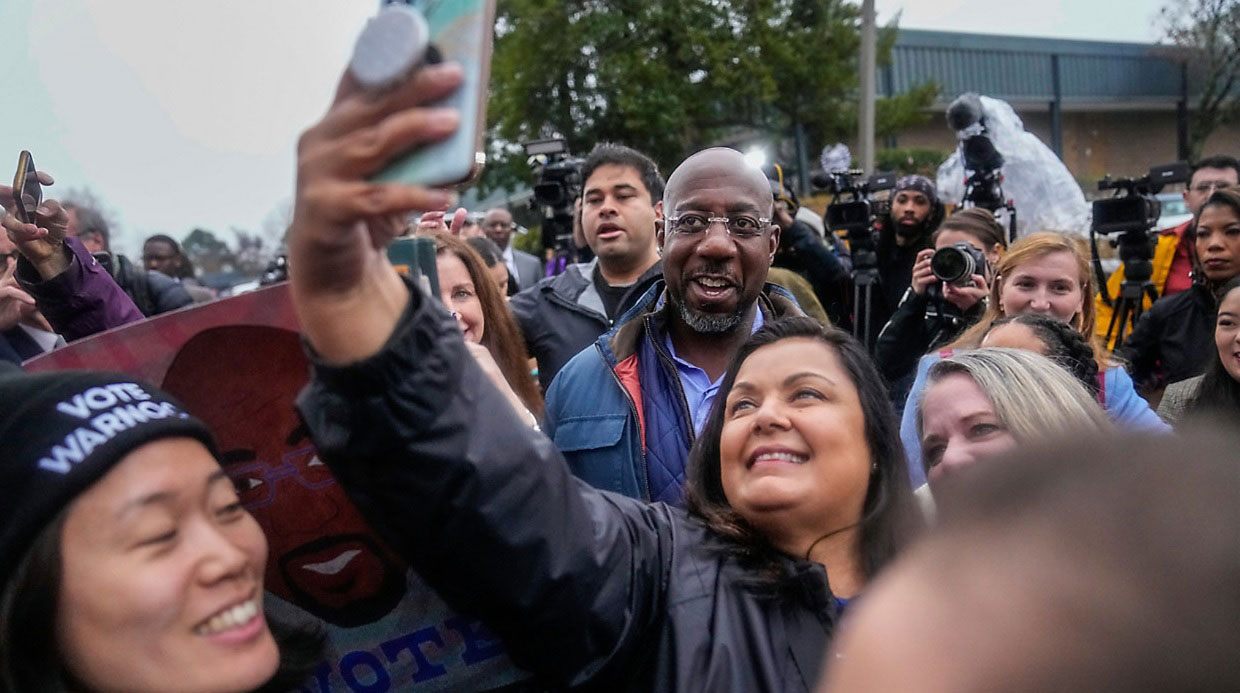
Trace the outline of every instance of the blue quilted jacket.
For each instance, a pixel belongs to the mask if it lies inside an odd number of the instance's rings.
[[[554,379],[547,393],[545,433],[554,441],[576,476],[597,488],[640,499],[683,505],[686,460],[695,437],[688,406],[674,364],[661,339],[669,308],[659,302],[665,285],[659,280],[617,322],[615,327],[569,361]],[[767,283],[758,304],[766,320],[802,314],[792,295],[781,287]]]

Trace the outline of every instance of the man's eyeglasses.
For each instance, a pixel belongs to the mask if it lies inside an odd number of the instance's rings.
[[[1218,180],[1220,181],[1203,181],[1196,184],[1191,187],[1191,190],[1197,193],[1203,194],[1228,188],[1231,184],[1227,181]]]
[[[743,240],[753,239],[759,237],[769,228],[770,220],[766,218],[759,218],[743,215],[731,217],[710,217],[698,214],[683,214],[683,215],[667,217],[666,222],[671,233],[686,235],[692,235],[704,233],[716,222],[722,223],[732,237]]]

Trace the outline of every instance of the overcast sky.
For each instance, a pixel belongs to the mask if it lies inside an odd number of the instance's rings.
[[[21,149],[30,149],[39,167],[57,176],[56,189],[88,187],[109,206],[120,223],[117,246],[136,255],[141,238],[156,232],[181,238],[197,225],[225,234],[231,226],[257,231],[286,208],[292,192],[296,135],[323,114],[356,34],[377,5],[376,0],[0,0],[0,82],[5,86],[0,131],[0,178],[7,178]],[[1152,43],[1159,38],[1153,20],[1161,1],[1153,0],[877,0],[881,23],[902,9],[902,27]]]

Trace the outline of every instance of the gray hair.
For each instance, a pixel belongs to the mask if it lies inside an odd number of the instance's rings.
[[[919,440],[924,435],[922,414],[924,410],[925,394],[933,384],[951,374],[960,373],[969,376],[992,403],[997,417],[1017,441],[1023,443],[1040,441],[1073,433],[1106,432],[1113,430],[1104,410],[1079,381],[1063,368],[1041,354],[1021,349],[989,347],[958,352],[934,364],[929,370],[927,383],[919,403],[917,429]]]

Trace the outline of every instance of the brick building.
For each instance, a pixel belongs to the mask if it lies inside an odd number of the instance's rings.
[[[1025,127],[1058,153],[1074,176],[1083,181],[1099,178],[1108,172],[1118,176],[1141,175],[1148,167],[1181,159],[1186,146],[1187,109],[1194,107],[1195,95],[1187,92],[1183,68],[1168,57],[1160,56],[1156,45],[974,34],[901,29],[894,46],[891,65],[878,67],[877,88],[879,95],[896,94],[932,80],[939,86],[940,97],[933,108],[939,115],[959,93],[974,91],[1009,102],[1024,121]],[[919,147],[950,151],[956,140],[940,115],[923,125],[908,129],[879,146]],[[1240,154],[1240,123],[1232,123],[1214,132],[1202,148],[1205,154]]]

